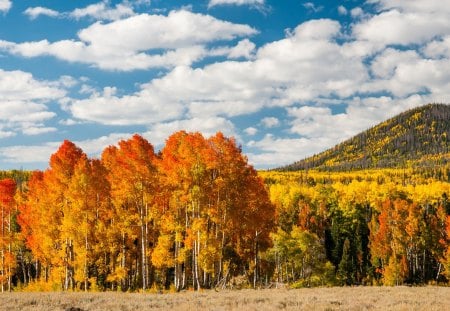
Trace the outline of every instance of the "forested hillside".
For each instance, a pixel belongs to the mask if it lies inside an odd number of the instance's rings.
[[[446,163],[450,161],[450,106],[443,104],[430,104],[404,112],[375,126],[332,148],[321,153],[282,168],[289,171],[314,168],[322,170],[348,170],[372,168],[380,168],[403,167],[410,165],[422,166]],[[429,156],[431,155],[439,155],[438,159]]]

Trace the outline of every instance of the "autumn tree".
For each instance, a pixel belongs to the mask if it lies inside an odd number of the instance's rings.
[[[35,257],[41,262],[37,264],[38,276],[40,268],[40,264],[44,264],[44,278],[46,282],[52,274],[53,282],[60,282],[62,288],[66,290],[74,286],[74,270],[70,263],[73,258],[73,244],[71,240],[62,236],[61,231],[65,215],[71,209],[67,196],[67,191],[77,163],[84,154],[76,145],[66,139],[56,152],[51,156],[48,169],[43,173],[37,172],[32,176],[28,185],[27,201],[21,207],[21,226],[25,227],[27,244],[31,249]]]
[[[224,137],[220,132],[207,140],[198,133],[177,132],[167,139],[161,158],[161,172],[167,195],[164,218],[173,219],[173,226],[168,230],[172,232],[175,284],[178,289],[186,287],[187,272],[191,273],[191,280],[193,288],[208,287],[227,281],[231,275],[242,269],[251,270],[252,280],[254,286],[259,276],[260,263],[259,252],[267,248],[270,243],[269,235],[273,227],[274,211],[261,179],[257,175],[255,170],[250,166],[233,139]],[[167,251],[159,253],[168,255],[172,253]],[[241,266],[244,262],[252,265]],[[166,242],[168,237],[158,243]]]
[[[16,189],[16,184],[14,180],[10,179],[4,179],[0,181],[0,207],[1,211],[0,218],[1,225],[0,246],[0,254],[1,258],[0,267],[0,281],[2,293],[6,288],[9,292],[12,289],[11,280],[14,270],[16,262],[16,259],[13,252],[13,244],[15,238],[13,228],[13,216],[15,205],[14,197]]]
[[[152,282],[151,254],[152,250],[150,246],[156,244],[156,229],[152,225],[158,215],[154,209],[156,195],[158,191],[158,177],[156,169],[156,158],[153,147],[149,142],[139,135],[134,135],[131,139],[119,141],[118,147],[112,146],[106,149],[102,156],[102,161],[108,172],[108,179],[111,186],[111,198],[115,211],[115,222],[120,223],[121,230],[122,258],[121,268],[126,269],[127,256],[126,251],[127,245],[137,239],[140,247],[136,249],[139,260],[139,283],[143,290],[147,289]]]
[[[97,283],[99,274],[107,274],[107,262],[110,256],[109,251],[109,245],[106,238],[106,230],[108,230],[111,219],[109,200],[109,184],[107,180],[106,170],[102,165],[99,160],[89,160],[84,154],[76,164],[75,169],[67,190],[67,198],[69,202],[70,208],[66,210],[63,221],[61,231],[62,238],[72,240],[74,256],[71,261],[71,264],[74,268],[74,280],[87,292],[90,281]]]

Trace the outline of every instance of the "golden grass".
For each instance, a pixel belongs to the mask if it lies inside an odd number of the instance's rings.
[[[450,309],[450,287],[433,287],[346,287],[282,290],[272,289],[266,290],[212,291],[159,294],[125,293],[108,292],[104,293],[8,293],[0,294],[0,310],[59,310],[70,311],[93,310],[216,310],[256,310],[260,311],[271,310],[435,310],[444,311]]]

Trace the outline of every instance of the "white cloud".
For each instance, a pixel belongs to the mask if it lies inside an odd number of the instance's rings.
[[[262,6],[265,4],[265,0],[210,0],[208,4],[209,9],[210,8],[214,6],[223,5],[236,5],[240,6],[241,5],[258,6]]]
[[[99,158],[104,149],[109,146],[113,145],[117,145],[120,140],[125,140],[130,138],[134,133],[112,133],[108,135],[90,139],[79,141],[73,141],[78,146],[87,154],[92,157]]]
[[[85,17],[89,17],[98,20],[110,20],[112,21],[121,19],[125,17],[131,16],[135,14],[132,7],[130,3],[126,2],[120,3],[113,8],[109,7],[109,1],[105,1],[89,5],[84,8],[80,8],[76,9],[68,15],[76,19],[80,19]]]
[[[0,100],[0,120],[5,123],[14,124],[18,123],[23,124],[31,124],[44,121],[54,117],[56,114],[53,112],[49,111],[47,106],[43,104],[40,104],[27,101],[19,101],[9,100],[11,101]]]
[[[30,126],[32,127],[27,127],[22,130],[23,134],[26,135],[32,136],[33,135],[38,135],[46,133],[55,132],[57,131],[57,128],[53,127],[40,127]]]
[[[239,142],[240,138],[236,133],[234,125],[232,122],[224,118],[218,117],[212,117],[210,118],[195,118],[156,124],[150,127],[149,131],[143,134],[154,146],[161,147],[169,136],[175,132],[182,130],[189,132],[200,132],[206,137],[211,136],[220,131],[227,136],[234,136]]]
[[[58,148],[59,144],[53,142],[42,145],[20,145],[5,147],[0,147],[0,154],[4,162],[13,163],[48,163],[50,157]]]
[[[61,125],[68,126],[72,126],[78,124],[78,122],[74,120],[69,118],[69,119],[64,120],[60,120],[58,123]]]
[[[59,99],[66,95],[65,90],[54,86],[52,82],[35,80],[31,74],[21,71],[5,71],[0,69],[0,122],[2,126],[0,129],[3,133],[0,136],[11,136],[19,131],[26,135],[34,135],[39,131],[44,132],[50,130],[45,126],[45,122],[57,115],[48,108],[46,103],[50,101]]]
[[[268,133],[261,141],[253,141],[249,144],[251,148],[256,148],[260,151],[257,154],[252,152],[248,153],[249,162],[259,168],[272,168],[293,163],[294,162],[311,155],[318,153],[326,148],[333,146],[336,143],[332,139],[324,137],[314,139],[302,138],[278,138]]]
[[[48,8],[42,7],[38,6],[40,7],[30,7],[25,10],[24,13],[26,15],[32,20],[33,20],[42,15],[45,16],[53,17],[57,17],[61,15],[60,14],[59,12]]]
[[[10,0],[0,0],[0,12],[4,12],[5,13],[9,11],[12,6],[12,1]]]
[[[274,117],[266,117],[262,119],[261,122],[262,125],[267,128],[272,128],[278,126],[280,123],[279,119]]]
[[[450,58],[450,35],[443,37],[442,39],[434,40],[430,42],[423,48],[424,54],[428,57],[437,59],[442,58]]]
[[[122,70],[126,71],[159,67],[173,67],[179,65],[189,65],[207,56],[208,52],[204,45],[219,40],[232,40],[236,38],[256,34],[256,30],[247,25],[235,24],[217,19],[211,16],[184,11],[172,11],[167,16],[142,14],[104,24],[97,22],[78,33],[80,41],[70,40],[62,40],[51,43],[46,40],[20,43],[0,42],[0,48],[12,53],[28,57],[34,57],[50,55],[66,61],[85,63],[107,70]],[[250,53],[251,44],[245,41],[229,52],[231,56],[241,54],[240,56]],[[163,52],[154,52],[161,48]]]
[[[183,115],[184,109],[180,102],[164,102],[164,97],[158,98],[158,94],[153,94],[144,89],[135,94],[118,97],[110,93],[110,89],[106,88],[102,94],[93,94],[90,98],[78,100],[73,100],[69,108],[74,118],[109,125],[151,124],[160,121],[160,122],[177,118]]]
[[[255,34],[256,30],[247,25],[239,24],[235,24],[217,19],[211,16],[185,11],[172,11],[167,16],[161,15],[155,15],[141,14],[122,20],[106,24],[96,23],[89,27],[80,31],[79,36],[82,41],[91,43],[99,46],[119,48],[127,47],[131,50],[144,50],[160,48],[176,48],[189,46],[219,40],[231,40],[240,36],[246,36]]]
[[[65,95],[65,91],[52,87],[50,82],[44,81],[39,81],[33,78],[32,74],[21,71],[5,71],[0,68],[0,100],[42,100],[59,98]]]
[[[249,128],[244,129],[244,133],[248,135],[249,136],[253,136],[257,134],[258,130],[256,128],[252,127],[247,127]]]
[[[450,33],[450,25],[448,22],[449,14],[420,12],[409,12],[403,13],[395,9],[389,11],[383,12],[367,20],[355,25],[353,29],[353,33],[358,40],[365,40],[380,43],[387,45],[398,44],[402,45],[419,44],[423,44],[437,36],[441,36]]]
[[[348,14],[348,10],[344,7],[346,6],[340,5],[338,8],[338,13],[341,15],[346,15]]]
[[[349,96],[358,90],[358,86],[368,78],[367,70],[362,63],[362,55],[350,51],[355,47],[341,46],[335,42],[335,37],[339,35],[339,23],[328,20],[318,20],[305,23],[296,28],[287,38],[267,44],[259,49],[251,61],[230,61],[220,62],[194,69],[187,66],[178,66],[166,75],[142,85],[140,91],[130,95],[121,96],[112,96],[94,93],[90,98],[72,101],[69,108],[74,118],[81,120],[92,121],[111,125],[150,124],[160,121],[168,121],[183,117],[187,118],[225,116],[229,117],[249,114],[270,106],[290,106],[297,102],[313,100],[318,97],[339,96]]]
[[[357,7],[353,8],[350,12],[351,16],[354,18],[364,17],[365,15],[364,11],[360,7]]]
[[[4,147],[0,147],[0,156],[4,162],[13,163],[48,163],[51,155],[57,151],[62,142],[52,141],[54,142],[49,142],[38,145],[20,145]],[[81,141],[72,141],[91,157],[99,157],[104,149],[108,146],[117,144],[120,140],[129,138],[133,135],[130,133],[113,133],[109,135]]]
[[[322,11],[324,7],[322,6],[317,6],[312,2],[306,2],[302,4],[304,8],[312,12],[316,13]]]
[[[378,5],[380,10],[394,9],[398,9],[407,12],[428,12],[432,13],[441,12],[450,12],[450,0],[429,0],[425,1],[421,0],[369,0],[368,3],[374,3]]]
[[[400,51],[392,48],[388,48],[380,54],[372,61],[371,66],[371,70],[377,78],[388,78],[394,76],[395,72],[399,65],[407,63],[413,63],[419,61],[420,56],[414,50]]]
[[[16,135],[16,133],[11,131],[2,131],[0,128],[0,139],[5,138],[12,137]]]
[[[368,124],[367,120],[368,116],[358,119],[353,119],[352,116],[347,113],[332,114],[331,108],[322,107],[303,106],[290,108],[288,110],[289,115],[295,119],[292,122],[291,132],[295,133],[303,137],[310,139],[318,139],[325,137],[335,142],[339,142],[355,134]]]
[[[239,41],[237,45],[233,47],[225,47],[215,48],[209,51],[208,54],[210,56],[225,56],[231,59],[240,59],[238,58],[250,59],[254,58],[254,54],[256,46],[254,43],[247,39],[242,39],[244,40]]]
[[[25,10],[24,14],[29,16],[30,19],[33,20],[42,15],[51,17],[68,18],[72,18],[78,20],[84,18],[90,18],[95,20],[114,21],[135,15],[132,5],[140,5],[138,4],[125,1],[114,6],[116,7],[110,7],[110,1],[104,0],[104,1],[94,4],[89,5],[83,8],[78,8],[70,12],[59,12],[52,9],[39,6],[37,7],[30,7]]]
[[[374,79],[360,87],[362,91],[375,93],[388,91],[396,97],[402,98],[417,93],[428,93],[436,96],[436,99],[441,98],[445,102],[449,102],[443,95],[448,93],[447,91],[450,86],[450,60],[445,58],[441,59],[423,59],[414,51],[399,51],[388,49],[373,61],[373,70],[379,79]]]

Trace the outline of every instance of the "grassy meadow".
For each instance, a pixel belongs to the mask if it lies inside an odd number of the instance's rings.
[[[303,289],[232,290],[227,290],[216,292],[211,290],[198,292],[188,291],[178,293],[156,294],[128,293],[107,292],[103,293],[81,293],[73,292],[31,293],[17,292],[0,294],[0,310],[58,310],[71,311],[94,310],[256,310],[260,311],[267,310],[438,310],[443,311],[448,309],[450,305],[450,287],[429,287],[343,287]]]

